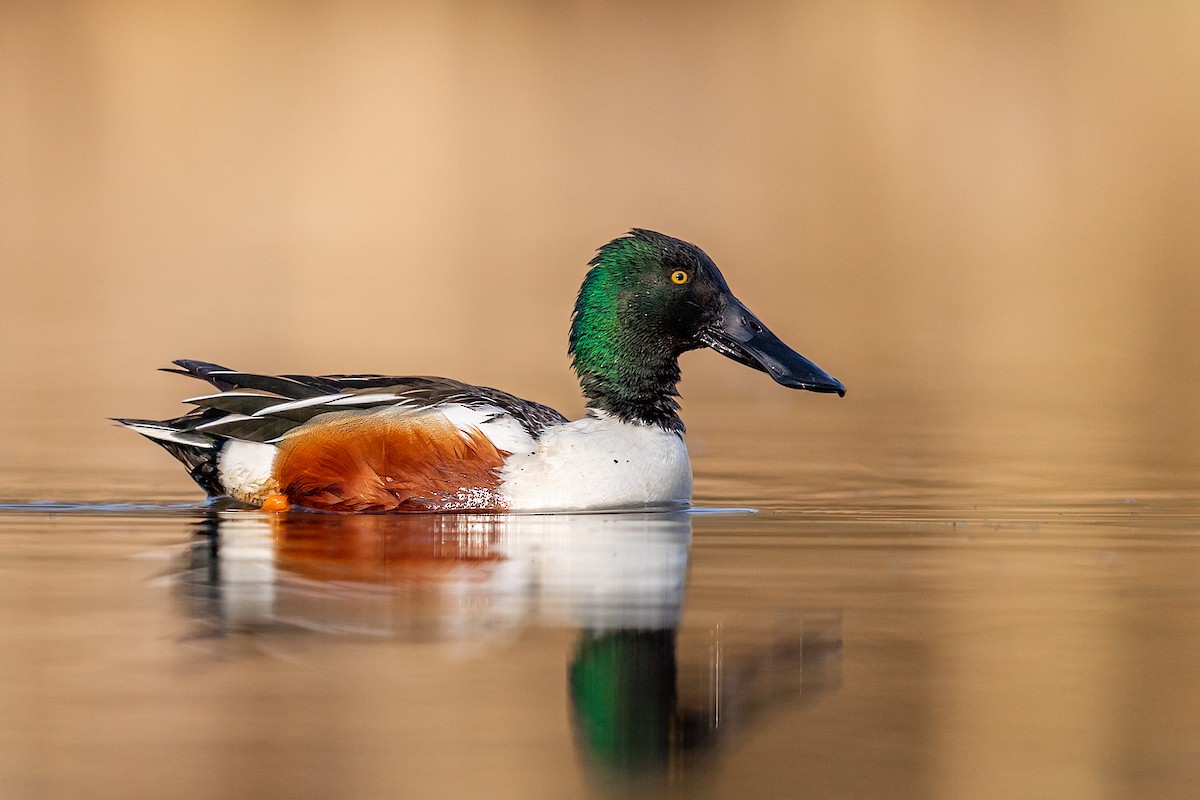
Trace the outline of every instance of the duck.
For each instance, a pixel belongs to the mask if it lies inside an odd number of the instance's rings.
[[[681,354],[705,347],[768,376],[786,388],[845,396],[843,384],[780,340],[732,292],[714,261],[696,245],[652,230],[636,228],[600,247],[591,259],[571,316],[567,351],[587,404],[585,416],[573,421],[551,408],[495,389],[439,377],[371,374],[273,375],[242,372],[204,361],[181,359],[165,370],[205,381],[215,390],[182,401],[192,408],[180,417],[165,420],[113,419],[156,443],[177,459],[209,497],[274,512],[293,510],[357,513],[437,512],[534,513],[688,508],[692,499],[692,473],[677,401]]]

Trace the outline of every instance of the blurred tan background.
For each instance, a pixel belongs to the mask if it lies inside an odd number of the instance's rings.
[[[846,446],[849,461],[870,465],[870,442],[934,416],[954,419],[958,436],[1025,437],[1032,453],[1087,460],[1090,441],[1116,436],[1123,443],[1104,458],[1162,458],[1188,481],[1200,458],[1200,90],[1200,4],[1193,2],[992,3],[888,2],[633,3],[137,2],[7,3],[0,10],[0,470],[29,476],[70,459],[91,468],[152,468],[188,487],[166,457],[102,422],[107,415],[168,416],[201,387],[153,371],[182,356],[260,371],[437,373],[495,386],[577,413],[582,409],[564,350],[573,295],[594,248],[632,226],[650,227],[700,243],[723,268],[736,293],[781,336],[848,384],[846,401],[787,392],[710,353],[685,358],[685,414],[704,459],[704,427],[730,408],[749,408],[763,425],[812,424]]]

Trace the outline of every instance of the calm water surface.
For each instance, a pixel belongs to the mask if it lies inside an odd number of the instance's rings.
[[[1072,435],[1070,425],[1027,415],[1019,437],[998,412],[992,428],[923,412],[891,415],[902,435],[854,428],[831,411],[769,436],[733,406],[689,413],[700,509],[691,513],[548,516],[274,517],[202,506],[166,457],[149,472],[125,467],[120,453],[146,446],[134,437],[112,439],[113,468],[8,469],[0,532],[0,795],[12,798],[161,796],[174,798],[577,797],[1191,797],[1200,779],[1200,502],[1189,483],[1193,462],[1147,434]]]

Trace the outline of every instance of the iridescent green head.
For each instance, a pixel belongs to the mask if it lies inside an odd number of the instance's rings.
[[[814,364],[784,345],[735,298],[713,261],[697,246],[648,230],[637,229],[600,247],[580,290],[572,319],[569,353],[590,407],[610,412],[625,420],[658,425],[670,430],[683,431],[678,415],[676,386],[680,378],[678,356],[705,345],[741,363],[766,372],[783,386],[844,394],[843,386]]]

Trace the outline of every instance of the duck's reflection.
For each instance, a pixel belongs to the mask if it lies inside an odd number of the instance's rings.
[[[685,513],[500,516],[454,515],[344,516],[213,512],[200,523],[180,582],[186,604],[208,634],[309,631],[418,640],[489,642],[531,626],[579,628],[580,632],[568,668],[568,689],[577,742],[593,775],[613,779],[664,779],[696,766],[739,731],[751,730],[764,713],[810,702],[836,689],[840,681],[840,622],[835,615],[777,609],[740,618],[721,614],[680,626],[691,542],[691,516]]]
[[[272,518],[258,513],[214,513],[203,520],[190,550],[183,589],[213,633],[280,628],[441,640],[533,625],[596,628],[673,628],[679,625],[692,529],[684,513],[528,516],[436,515],[353,516],[290,514]]]

